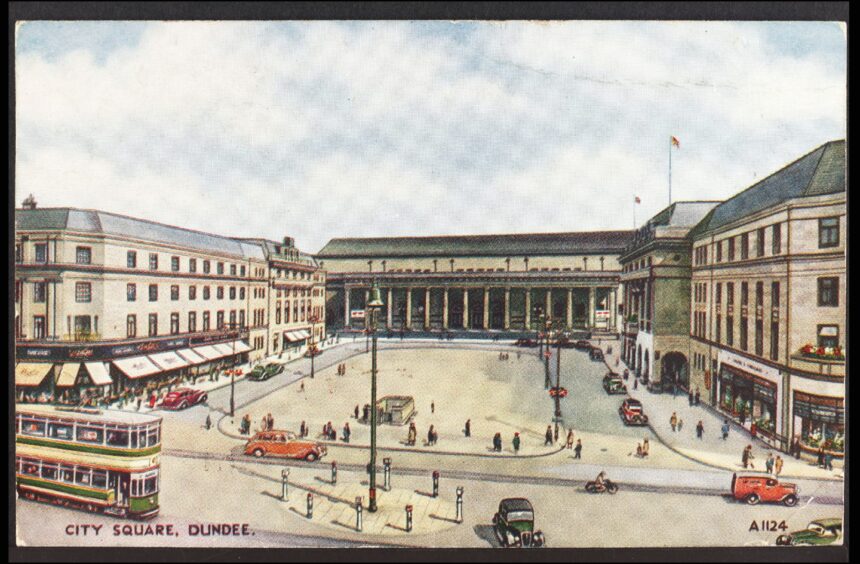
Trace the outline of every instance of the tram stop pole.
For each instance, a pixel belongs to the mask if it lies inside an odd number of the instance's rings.
[[[384,483],[383,487],[384,491],[390,491],[391,487],[390,483],[391,463],[391,458],[383,458],[384,470]]]
[[[456,517],[455,519],[457,523],[463,523],[463,495],[464,489],[462,486],[456,488]]]
[[[332,461],[331,466],[331,484],[336,486],[337,482],[337,465],[336,461]]]
[[[438,497],[439,485],[439,479],[440,475],[439,471],[433,471],[432,476],[432,497]]]
[[[307,496],[307,517],[308,519],[312,519],[313,515],[313,493],[308,493]]]
[[[289,469],[282,469],[282,492],[281,501],[287,501],[288,497],[288,478],[290,471]]]
[[[413,525],[413,505],[406,505],[405,508],[406,528],[405,526],[406,532],[411,532]]]
[[[356,520],[356,530],[361,533],[363,529],[363,523],[362,514],[363,510],[362,505],[362,498],[357,496],[355,500]]]

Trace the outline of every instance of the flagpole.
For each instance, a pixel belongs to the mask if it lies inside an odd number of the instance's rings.
[[[670,135],[669,154],[669,206],[672,202],[672,155],[673,139]]]

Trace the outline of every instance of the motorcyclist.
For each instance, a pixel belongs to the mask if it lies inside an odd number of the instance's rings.
[[[606,480],[606,476],[604,471],[601,471],[597,476],[594,482],[595,483],[595,487],[598,492],[603,492],[606,488],[605,482]]]

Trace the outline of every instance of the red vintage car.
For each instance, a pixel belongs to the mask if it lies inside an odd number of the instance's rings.
[[[196,390],[189,388],[179,388],[168,393],[162,401],[160,407],[167,409],[183,409],[197,404],[206,402],[208,398],[207,394],[201,390]]]
[[[311,441],[301,440],[292,432],[280,430],[258,432],[246,443],[244,454],[259,457],[268,455],[287,458],[302,459],[312,462],[317,460],[326,454],[327,450],[325,445]]]
[[[640,401],[632,398],[627,398],[622,403],[618,410],[624,424],[630,426],[642,426],[647,425],[648,420],[647,416],[643,413],[643,408]]]
[[[731,489],[732,495],[735,499],[745,501],[750,505],[754,505],[760,502],[782,503],[790,508],[798,503],[798,490],[796,484],[790,483],[781,483],[776,479],[766,475],[750,475],[740,476],[733,474]]]

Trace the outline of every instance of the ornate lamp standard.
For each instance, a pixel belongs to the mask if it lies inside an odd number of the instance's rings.
[[[557,329],[556,336],[556,349],[557,359],[556,382],[555,407],[555,420],[554,418],[555,425],[554,434],[557,440],[559,433],[559,423],[562,417],[560,406],[561,393],[560,380],[561,361],[560,357],[561,347],[561,329]]]
[[[551,385],[550,380],[549,360],[551,356],[550,347],[550,332],[552,321],[548,316],[542,315],[540,319],[544,332],[544,342],[545,344],[543,353],[545,368],[545,389],[549,389]]]
[[[230,381],[231,385],[230,392],[230,417],[233,418],[235,413],[235,368],[231,368],[229,371],[231,380]],[[237,330],[240,326],[234,322],[229,322],[225,324],[226,332]],[[232,342],[233,353],[232,357],[235,359],[235,348],[236,338]],[[236,337],[238,337],[237,333]]]
[[[315,325],[319,320],[318,315],[312,315],[309,319],[311,326],[311,340],[309,345],[309,349],[311,362],[311,371],[310,376],[312,380],[315,376],[315,367],[314,360],[316,355],[315,332]]]
[[[377,407],[377,337],[376,333],[378,312],[384,305],[381,299],[379,287],[374,279],[369,301],[366,306],[368,310],[365,317],[369,317],[368,329],[372,337],[371,398],[371,416],[370,420],[371,432],[370,460],[369,465],[369,495],[368,512],[377,512],[376,493],[376,441]]]

